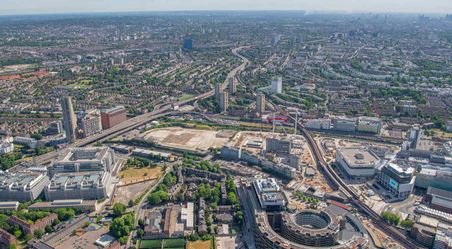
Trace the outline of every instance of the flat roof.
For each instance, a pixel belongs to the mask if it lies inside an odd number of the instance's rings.
[[[366,148],[341,148],[337,150],[342,156],[344,160],[350,168],[360,168],[364,167],[371,168],[375,167],[376,165],[380,160],[376,155],[371,152]]]

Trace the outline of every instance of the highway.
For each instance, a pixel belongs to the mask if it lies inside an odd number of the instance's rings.
[[[181,112],[173,111],[173,106],[182,106],[192,102],[210,97],[214,95],[214,90],[212,90],[207,92],[183,101],[176,102],[164,106],[157,110],[129,119],[118,125],[94,135],[83,139],[77,140],[65,148],[82,147],[95,143],[99,141],[101,142],[128,132],[141,126],[155,119]],[[232,49],[232,53],[243,61],[243,63],[230,71],[226,79],[222,84],[224,89],[228,83],[228,78],[236,76],[236,74],[244,70],[249,63],[248,59],[238,53],[241,49],[249,48],[249,46],[243,46]],[[59,151],[54,151],[35,158],[37,164],[43,164],[48,163],[59,155]]]
[[[327,176],[334,184],[336,188],[340,190],[358,207],[367,214],[374,223],[384,232],[390,237],[394,239],[407,248],[413,249],[420,248],[424,248],[416,243],[394,227],[386,223],[380,216],[380,215],[373,210],[360,200],[359,195],[354,192],[350,187],[345,184],[343,180],[339,177],[332,167],[326,163],[323,157],[317,144],[312,137],[308,131],[304,128],[302,123],[300,121],[298,124],[298,128],[301,133],[307,140],[309,146],[312,152],[317,164],[324,172]]]

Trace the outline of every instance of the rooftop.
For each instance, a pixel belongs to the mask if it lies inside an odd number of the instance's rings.
[[[100,161],[105,155],[108,152],[109,148],[105,147],[93,147],[89,148],[72,148],[68,150],[59,157],[57,163],[77,162],[80,161]]]
[[[378,163],[380,159],[374,153],[370,151],[366,148],[340,148],[337,153],[341,153],[342,157],[349,167],[353,168],[354,167],[359,168],[366,167],[373,168]]]

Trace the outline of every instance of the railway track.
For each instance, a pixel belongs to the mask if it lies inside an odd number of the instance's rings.
[[[322,169],[329,179],[337,189],[341,190],[352,202],[354,204],[368,215],[373,222],[384,232],[388,235],[396,240],[402,245],[410,249],[424,248],[413,241],[401,232],[395,228],[386,223],[381,217],[381,216],[368,206],[362,201],[360,199],[358,194],[348,186],[345,183],[334,170],[331,166],[327,164],[322,155],[319,148],[314,140],[308,131],[304,128],[300,121],[298,124],[298,129],[301,133],[307,140],[308,144],[313,152],[317,165]],[[293,123],[294,119],[290,117]]]

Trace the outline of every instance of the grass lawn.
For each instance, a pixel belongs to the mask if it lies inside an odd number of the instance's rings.
[[[165,239],[163,242],[163,248],[184,248],[185,244],[185,240],[183,239]]]
[[[141,239],[139,248],[142,249],[158,249],[162,248],[171,249],[184,249],[185,245],[185,240],[181,238],[182,239],[170,239],[158,240],[160,239],[152,240],[142,240]],[[207,248],[210,249],[210,247]]]
[[[185,94],[181,96],[178,100],[178,102],[183,101],[185,101],[193,97],[193,95],[189,94]]]
[[[162,240],[141,240],[140,243],[140,247],[138,248],[145,249],[160,249],[161,247]]]
[[[211,240],[204,241],[200,240],[196,241],[188,241],[187,244],[187,249],[210,249],[211,247]]]
[[[131,168],[124,170],[119,173],[120,179],[125,182],[142,180],[145,179],[150,179],[157,178],[161,177],[162,174],[161,167],[157,167],[151,168],[146,167],[144,168]]]

